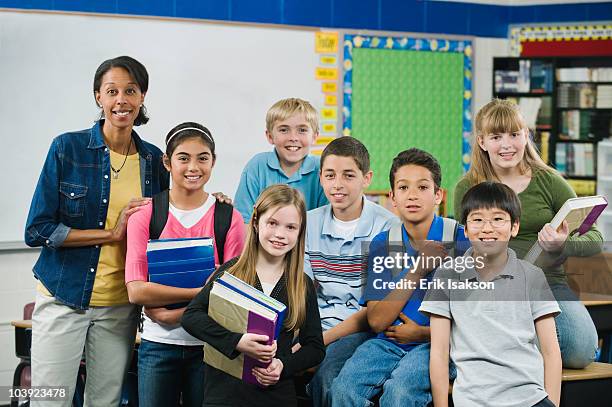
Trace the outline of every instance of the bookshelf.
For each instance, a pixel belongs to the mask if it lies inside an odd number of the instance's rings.
[[[598,172],[597,193],[606,197],[607,197],[609,201],[612,196],[612,139],[601,141],[598,145],[597,168]],[[609,241],[612,240],[612,203],[611,201],[598,220],[597,223],[605,241]]]
[[[566,177],[578,195],[592,195],[596,193],[597,179],[597,150],[599,142],[612,136],[612,58],[606,57],[503,57],[494,59],[493,68],[494,89],[493,96],[505,99],[512,99],[518,104],[526,119],[530,128],[534,129],[533,138],[540,151],[543,159]]]

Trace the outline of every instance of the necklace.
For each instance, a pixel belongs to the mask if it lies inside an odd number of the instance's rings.
[[[111,163],[111,168],[113,175],[113,179],[118,179],[119,175],[120,170],[121,171],[125,164],[127,160],[128,154],[129,156],[129,151],[131,147],[132,142],[131,138],[130,141],[124,154],[124,159],[122,165],[117,169],[114,168]]]

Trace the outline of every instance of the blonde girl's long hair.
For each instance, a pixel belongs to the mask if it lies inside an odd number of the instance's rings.
[[[307,280],[303,269],[304,265],[306,222],[306,206],[302,197],[298,191],[286,185],[279,184],[268,187],[261,193],[254,206],[247,232],[245,244],[240,259],[227,271],[253,286],[256,281],[256,264],[260,248],[257,228],[259,219],[269,210],[276,210],[283,207],[293,205],[300,215],[300,224],[298,238],[294,247],[284,256],[284,274],[287,282],[288,302],[288,314],[285,320],[284,325],[289,331],[300,328],[304,322],[306,315]]]
[[[478,143],[478,139],[490,134],[513,133],[522,130],[528,130],[526,122],[517,105],[511,101],[498,99],[494,99],[479,110],[476,116],[474,124],[474,138],[472,145],[471,164],[466,176],[471,185],[478,184],[485,181],[500,181],[495,172],[487,152],[482,149]],[[527,135],[527,142],[525,147],[523,159],[519,165],[520,174],[524,174],[531,170],[533,174],[539,171],[556,172],[553,168],[549,167],[541,158],[538,151],[531,138]]]

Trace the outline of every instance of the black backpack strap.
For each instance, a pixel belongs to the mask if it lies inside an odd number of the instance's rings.
[[[215,202],[214,224],[214,230],[216,250],[220,264],[224,264],[224,247],[227,234],[231,225],[233,210],[233,206],[229,204],[217,201]]]
[[[166,224],[168,216],[169,206],[169,190],[166,189],[153,196],[152,201],[152,213],[149,227],[150,239],[158,239]]]

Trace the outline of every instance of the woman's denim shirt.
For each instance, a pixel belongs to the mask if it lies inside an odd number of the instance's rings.
[[[53,140],[47,156],[33,197],[26,224],[25,243],[32,247],[42,246],[41,254],[33,269],[35,276],[57,300],[69,306],[80,309],[88,309],[100,253],[100,245],[76,247],[61,247],[71,229],[104,229],[107,214],[110,191],[110,153],[104,142],[102,127],[104,121],[100,120],[90,129],[62,134]],[[136,132],[131,133],[140,157],[141,194],[145,197],[150,197],[168,187],[168,173],[162,163],[162,152],[155,146],[140,139]],[[134,197],[141,195],[135,191]]]

